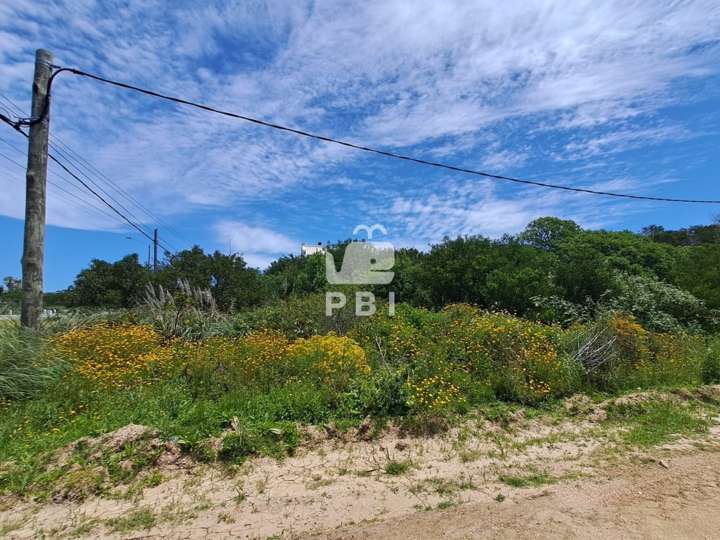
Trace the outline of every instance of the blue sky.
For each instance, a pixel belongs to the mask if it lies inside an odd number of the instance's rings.
[[[54,51],[56,62],[302,129],[471,168],[582,187],[669,197],[720,199],[717,174],[720,137],[720,5],[717,1],[675,2],[450,2],[422,1],[300,2],[63,1],[7,0],[0,7],[0,106],[28,115],[34,50],[40,46]],[[538,216],[555,215],[576,220],[584,227],[637,230],[650,223],[673,227],[709,222],[720,210],[719,206],[627,201],[509,185],[382,158],[161,102],[70,75],[60,75],[54,88],[51,144],[71,149],[104,174],[92,177],[148,229],[159,226],[161,238],[174,249],[192,246],[241,252],[252,265],[261,267],[282,254],[299,251],[300,243],[344,239],[358,223],[383,223],[393,243],[423,248],[447,235],[516,233]],[[93,257],[114,260],[134,250],[146,258],[148,242],[111,215],[56,167],[49,168],[46,290],[64,288]],[[24,181],[23,166],[25,141],[9,128],[0,128],[0,275],[20,275]]]

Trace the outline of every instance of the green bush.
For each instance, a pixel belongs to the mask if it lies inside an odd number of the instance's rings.
[[[278,300],[268,305],[240,312],[233,319],[233,332],[242,335],[255,331],[272,330],[280,332],[290,339],[301,337],[310,337],[318,334],[322,335],[332,331],[340,335],[347,333],[358,320],[349,301],[347,306],[334,312],[329,318],[325,313],[325,294],[317,293],[299,297],[291,297],[285,300]]]
[[[399,305],[394,318],[382,313],[361,322],[350,333],[366,350],[374,367],[388,366],[396,376],[406,379],[403,389],[407,410],[419,412],[443,409],[462,410],[472,403],[482,402],[495,395],[504,399],[535,402],[551,397],[570,394],[580,388],[581,372],[573,358],[562,353],[558,347],[562,330],[558,327],[539,324],[502,313],[487,312],[466,304],[454,304],[439,312]]]
[[[715,337],[709,339],[705,353],[702,376],[704,382],[710,384],[715,384],[720,383],[720,337]]]
[[[404,388],[406,377],[406,370],[403,366],[397,367],[386,365],[380,365],[373,370],[369,376],[355,379],[349,391],[345,394],[342,409],[345,414],[352,417],[365,416],[369,415],[379,417],[405,415],[408,410]]]
[[[619,273],[615,277],[614,293],[609,303],[610,308],[633,315],[647,329],[661,332],[680,331],[686,328],[695,329],[705,326],[712,327],[717,314],[706,308],[703,302],[687,291],[648,276]]]
[[[564,350],[575,359],[585,375],[586,383],[589,387],[610,391],[658,386],[673,386],[699,384],[703,379],[703,370],[707,355],[705,340],[702,336],[684,331],[670,332],[650,332],[631,316],[611,312],[586,325],[574,325],[566,331],[562,341]]]

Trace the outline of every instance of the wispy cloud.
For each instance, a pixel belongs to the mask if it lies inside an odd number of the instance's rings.
[[[626,3],[581,1],[568,4],[541,0],[497,6],[491,2],[371,1],[352,4],[333,2],[170,3],[159,0],[132,3],[67,0],[41,6],[28,0],[15,0],[0,5],[0,91],[26,107],[34,47],[45,46],[56,52],[57,61],[251,115],[365,143],[394,147],[503,172],[528,167],[542,171],[572,157],[578,167],[630,148],[688,137],[687,126],[657,122],[657,112],[683,97],[673,86],[678,80],[698,80],[719,73],[720,4],[712,1]],[[611,224],[623,207],[573,199],[568,207],[552,194],[530,195],[522,190],[476,192],[457,206],[458,188],[441,182],[427,189],[424,172],[381,161],[374,192],[367,187],[374,180],[357,170],[371,167],[361,153],[166,104],[66,75],[57,80],[53,105],[53,131],[162,216],[229,210],[260,200],[284,203],[292,190],[318,187],[333,205],[342,196],[344,212],[363,212],[371,195],[392,201],[391,210],[410,232],[428,237],[474,230],[494,235],[515,231],[533,216],[549,213],[573,214],[589,223]],[[117,227],[115,220],[92,215],[80,202],[49,205],[49,221],[60,225],[105,228]],[[567,183],[624,182],[631,176],[602,166],[596,176],[566,178]],[[11,187],[11,195],[0,196],[0,214],[18,216],[21,190]],[[289,239],[270,235],[276,252],[244,246],[248,253],[267,254],[287,250]],[[248,225],[226,225],[225,232],[240,242]],[[0,182],[9,183],[11,174],[0,169]],[[433,216],[444,216],[444,224],[432,224]]]
[[[445,237],[468,235],[482,235],[496,238],[506,234],[518,233],[534,218],[551,215],[573,220],[586,227],[595,227],[614,224],[638,211],[637,207],[604,199],[593,199],[594,204],[588,204],[586,199],[581,195],[564,196],[556,192],[546,191],[539,192],[523,189],[511,196],[498,193],[494,186],[470,181],[449,182],[449,188],[446,195],[429,193],[412,198],[400,197],[393,200],[386,209],[389,227],[395,235],[427,244],[437,243]],[[619,179],[613,183],[616,189],[621,190],[627,185],[627,179]]]
[[[588,137],[581,140],[568,143],[565,147],[568,159],[584,159],[598,155],[621,152],[653,144],[662,141],[679,141],[686,140],[694,136],[690,131],[679,125],[670,126],[652,127],[636,129],[622,129],[595,136]]]

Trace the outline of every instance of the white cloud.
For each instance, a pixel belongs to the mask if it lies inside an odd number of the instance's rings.
[[[712,0],[630,3],[624,1],[559,3],[539,0],[497,6],[493,2],[437,1],[293,2],[212,3],[172,7],[162,2],[57,2],[40,8],[36,2],[18,0],[0,5],[0,90],[26,108],[34,47],[46,46],[56,53],[57,61],[254,116],[362,142],[386,146],[417,146],[411,153],[438,155],[454,162],[459,152],[497,173],[532,162],[542,170],[548,155],[504,136],[505,130],[515,133],[551,131],[564,139],[562,157],[587,159],[678,136],[684,128],[645,125],[660,109],[678,98],[670,91],[675,81],[717,74],[716,47],[699,48],[720,37],[720,5]],[[65,74],[56,79],[52,131],[158,213],[170,216],[201,207],[212,211],[259,199],[272,200],[299,186],[332,187],[327,177],[348,177],[342,166],[356,163],[361,153],[170,105]],[[454,214],[449,206],[456,194],[442,186],[434,186],[435,202],[409,183],[394,186],[396,201],[428,201],[430,206],[455,216],[450,222],[463,230],[508,231],[530,215],[562,208],[521,192],[492,195],[502,211],[485,211],[478,200]],[[49,221],[62,225],[112,229],[114,221],[91,216],[80,202],[49,207]],[[16,216],[14,201],[0,197],[0,213]],[[592,216],[603,224],[613,219],[613,211]]]
[[[270,255],[258,253],[243,253],[242,255],[248,266],[262,270],[267,268],[278,257]]]
[[[515,151],[508,149],[493,151],[485,156],[482,161],[483,166],[490,170],[501,171],[505,171],[518,168],[525,164],[529,157],[529,154],[525,151]]]
[[[299,243],[280,233],[263,227],[252,226],[236,221],[224,220],[216,223],[215,228],[218,241],[225,245],[235,253],[240,253],[250,265],[264,268],[273,260],[280,256],[299,252],[300,247]]]

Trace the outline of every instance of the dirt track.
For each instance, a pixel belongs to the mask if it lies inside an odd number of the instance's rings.
[[[592,538],[720,538],[720,423],[716,420],[706,434],[640,450],[617,445],[617,433],[591,415],[559,421],[550,416],[533,420],[517,415],[506,428],[483,419],[472,419],[444,434],[428,438],[407,438],[391,427],[379,439],[344,438],[318,431],[296,455],[280,462],[267,458],[251,459],[232,475],[214,466],[175,463],[159,469],[165,481],[128,497],[124,492],[78,500],[69,498],[39,502],[14,498],[0,499],[0,536],[19,539],[42,538],[93,538],[252,539],[283,538],[347,539]],[[120,528],[117,520],[128,520],[142,511],[149,520]],[[406,468],[394,474],[387,473],[389,464],[407,463]]]
[[[653,463],[624,467],[611,477],[598,478],[571,485],[554,486],[539,493],[498,503],[472,503],[440,511],[424,512],[382,522],[343,528],[317,537],[331,539],[406,539],[533,538],[605,538],[609,539],[646,538],[691,538],[714,539],[720,537],[720,452],[701,452],[696,454],[672,458],[665,461],[669,468]]]

